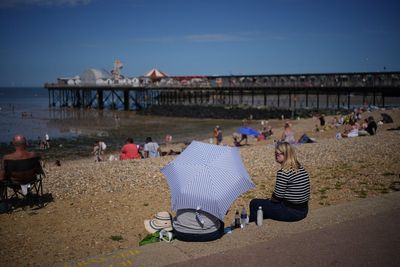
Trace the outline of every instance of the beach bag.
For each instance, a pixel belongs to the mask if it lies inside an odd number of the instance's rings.
[[[12,206],[9,204],[5,202],[1,202],[3,203],[0,203],[0,214],[7,213],[11,212],[12,210]]]
[[[381,113],[382,118],[382,122],[387,123],[393,123],[393,120],[391,116],[385,113]]]

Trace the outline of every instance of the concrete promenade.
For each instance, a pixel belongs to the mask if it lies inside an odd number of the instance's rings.
[[[400,266],[400,191],[373,198],[362,199],[333,206],[312,210],[305,220],[293,223],[288,223],[265,220],[263,226],[259,227],[252,223],[243,229],[238,229],[216,241],[204,243],[189,243],[177,241],[170,243],[163,242],[130,249],[117,251],[108,255],[101,255],[58,265],[57,266],[190,266],[285,266],[293,265],[300,266]]]

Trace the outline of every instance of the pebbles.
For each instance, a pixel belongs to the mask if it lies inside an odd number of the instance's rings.
[[[0,257],[5,266],[22,266],[28,264],[50,266],[57,262],[69,261],[103,253],[109,253],[121,247],[134,247],[146,234],[142,220],[151,218],[157,211],[170,210],[170,192],[165,177],[161,174],[160,169],[174,159],[173,155],[159,158],[129,161],[107,161],[96,163],[92,158],[66,161],[59,167],[47,163],[45,170],[47,175],[43,182],[44,191],[52,194],[55,200],[42,209],[37,210],[35,216],[28,216],[29,210],[0,215]],[[295,146],[299,160],[310,174],[312,191],[310,204],[312,209],[318,208],[364,197],[369,197],[398,190],[400,181],[400,131],[386,131],[387,128],[398,127],[400,120],[400,110],[385,111],[392,116],[396,123],[380,126],[377,136],[370,136],[336,140],[334,130],[316,133],[311,132],[316,123],[312,119],[293,121],[297,139],[303,132],[317,139],[317,143]],[[236,210],[248,205],[251,199],[257,197],[265,198],[270,196],[273,190],[276,172],[280,166],[274,161],[273,139],[279,139],[283,122],[278,120],[269,120],[275,131],[275,136],[267,141],[257,142],[254,138],[249,138],[250,145],[241,147],[240,151],[244,164],[257,188],[244,194],[235,201],[225,219],[225,223],[230,224]],[[111,235],[120,235],[124,238],[120,242],[109,239]],[[229,134],[225,133],[224,143],[232,144]],[[26,244],[23,250],[9,244]],[[379,118],[380,114],[376,111],[375,118]],[[182,149],[174,146],[175,151]],[[332,117],[326,117],[327,123]]]

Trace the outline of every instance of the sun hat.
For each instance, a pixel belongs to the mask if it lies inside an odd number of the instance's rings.
[[[170,216],[169,212],[163,211],[159,212],[158,211],[155,215],[155,218],[161,220],[171,220],[171,214]]]
[[[154,233],[159,230],[172,231],[171,217],[169,213],[162,211],[164,212],[159,212],[155,215],[153,219],[149,220],[145,220],[144,223],[145,229],[150,233]]]

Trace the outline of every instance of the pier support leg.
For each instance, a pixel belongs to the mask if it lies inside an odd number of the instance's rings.
[[[100,110],[104,109],[103,94],[103,90],[98,89],[97,92],[97,100],[98,106],[97,106]]]
[[[309,97],[308,89],[306,89],[306,108],[308,108],[308,95]]]
[[[348,91],[348,108],[350,111],[350,91]]]
[[[124,92],[124,110],[127,111],[129,110],[129,105],[130,107],[129,102],[129,92],[130,91],[126,90]]]
[[[373,91],[373,105],[376,106],[376,92],[374,88]]]

